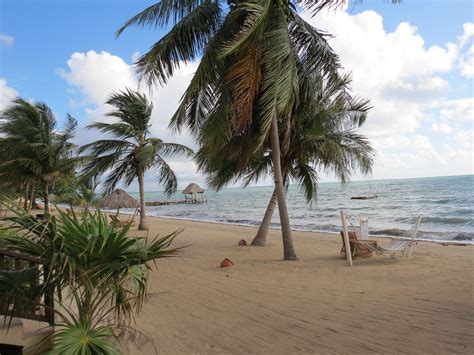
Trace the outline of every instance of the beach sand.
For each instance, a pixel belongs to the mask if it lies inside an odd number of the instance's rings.
[[[238,247],[239,239],[251,240],[257,229],[247,227],[155,218],[149,218],[150,228],[149,235],[169,233],[179,228],[186,228],[175,241],[175,246],[189,245],[178,257],[158,260],[157,269],[151,272],[148,291],[151,295],[136,320],[136,327],[147,339],[152,339],[157,350],[163,354],[288,354],[293,353],[344,354],[354,353],[469,354],[474,353],[473,246],[444,246],[432,243],[422,243],[415,247],[411,258],[390,259],[377,256],[366,259],[356,259],[352,268],[340,256],[341,238],[337,235],[317,233],[294,232],[294,242],[300,262],[282,262],[282,246],[280,232],[272,229],[267,247]],[[155,352],[151,344],[137,338],[134,345],[128,348],[134,354]],[[220,268],[219,264],[226,256],[236,264],[229,268]],[[143,234],[132,230],[132,234]]]

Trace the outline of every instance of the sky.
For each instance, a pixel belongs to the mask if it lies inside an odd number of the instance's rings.
[[[376,150],[375,166],[370,176],[353,175],[355,180],[472,174],[474,170],[473,149],[474,87],[474,34],[473,3],[469,0],[405,0],[397,6],[385,0],[364,0],[350,3],[336,11],[325,11],[313,17],[308,13],[302,14],[313,26],[333,34],[331,45],[339,55],[345,71],[352,74],[354,95],[370,99],[373,107],[361,132],[367,135]],[[127,87],[146,91],[154,105],[152,133],[167,141],[178,142],[195,147],[193,140],[186,132],[176,136],[167,130],[168,122],[199,62],[184,63],[167,86],[154,88],[152,92],[138,82],[133,69],[133,61],[146,51],[165,33],[165,29],[131,28],[118,38],[113,35],[122,23],[154,2],[139,0],[0,0],[0,112],[16,96],[35,101],[43,101],[51,107],[61,126],[68,112],[78,120],[80,127],[75,140],[80,145],[99,137],[83,127],[92,122],[109,120],[105,115],[111,108],[104,104],[109,94]],[[205,178],[198,172],[193,161],[170,157],[169,162],[178,175],[180,189],[193,180],[204,184]],[[147,190],[161,190],[152,173],[146,175]],[[332,175],[321,172],[322,181],[336,181]],[[272,183],[270,177],[259,184]],[[129,190],[137,190],[133,184]]]

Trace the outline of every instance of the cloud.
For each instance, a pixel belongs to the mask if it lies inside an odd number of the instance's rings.
[[[447,81],[441,78],[440,74],[450,71],[453,67],[456,56],[456,48],[452,43],[444,47],[434,46],[427,48],[416,27],[406,22],[400,23],[392,33],[384,30],[382,16],[373,11],[366,11],[352,16],[343,10],[333,12],[321,13],[315,17],[304,14],[305,18],[314,26],[335,35],[329,42],[339,55],[346,71],[352,72],[354,93],[369,98],[374,107],[364,131],[372,137],[380,137],[391,135],[395,132],[400,135],[414,132],[422,118],[421,105],[436,97],[440,98],[449,86]]]
[[[1,33],[0,34],[0,47],[8,48],[12,47],[15,39],[14,38],[14,37]]]
[[[385,30],[382,16],[374,11],[366,11],[353,15],[345,11],[323,12],[312,18],[308,13],[302,14],[313,26],[333,34],[330,44],[339,55],[345,71],[351,72],[353,77],[353,90],[356,95],[369,98],[373,107],[366,123],[361,132],[367,135],[377,151],[376,164],[373,177],[380,178],[409,177],[463,173],[472,172],[472,164],[468,163],[473,150],[455,139],[457,133],[464,129],[462,122],[473,118],[473,107],[472,98],[453,100],[445,100],[450,90],[450,82],[443,77],[459,67],[461,58],[466,60],[469,51],[463,54],[463,49],[468,43],[474,33],[474,25],[470,23],[464,25],[462,35],[448,44],[427,46],[415,26],[407,22],[401,22],[392,33]],[[434,144],[432,135],[421,134],[421,132],[433,132],[441,142]],[[464,73],[469,73],[469,68],[466,63],[463,67]]]
[[[442,119],[446,121],[459,122],[472,122],[474,115],[474,97],[458,99],[451,100],[447,100],[439,102],[435,102],[432,106],[435,108],[438,108]]]
[[[19,95],[17,91],[14,89],[8,86],[7,81],[6,79],[2,78],[0,78],[0,112],[4,110],[9,104],[9,103]]]
[[[434,132],[438,132],[446,134],[448,134],[452,133],[452,129],[448,124],[444,123],[433,123],[432,125],[432,129]]]
[[[472,45],[466,53],[460,58],[459,65],[461,73],[463,76],[470,79],[474,78],[474,45]]]
[[[111,94],[118,90],[122,90],[126,87],[137,90],[137,83],[132,70],[130,66],[121,58],[104,51],[99,53],[92,50],[85,53],[75,52],[67,62],[68,71],[61,69],[57,72],[73,87],[79,89],[87,103],[98,107],[102,106]]]

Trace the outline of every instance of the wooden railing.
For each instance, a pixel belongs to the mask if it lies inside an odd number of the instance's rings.
[[[45,280],[47,280],[49,273],[49,267],[43,259],[9,250],[0,250],[0,270],[13,271],[18,271],[23,270],[26,268],[32,268],[36,270],[35,277],[32,281],[32,287],[46,287],[40,299],[32,299],[30,304],[25,306],[24,310],[12,315],[21,318],[29,319],[46,322],[53,326],[54,322],[54,291],[53,287],[49,287],[44,285]]]

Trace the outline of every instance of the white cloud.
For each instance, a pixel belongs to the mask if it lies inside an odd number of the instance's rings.
[[[472,37],[474,37],[474,23],[469,23],[463,24],[463,34],[459,38],[458,45],[458,50],[460,53],[458,63],[461,75],[466,78],[470,79],[474,78],[474,46],[472,43]],[[467,46],[467,50],[463,53],[462,50]]]
[[[329,42],[338,54],[346,71],[352,72],[353,80],[353,90],[356,95],[369,98],[373,107],[362,133],[366,134],[374,145],[377,153],[376,164],[373,174],[375,178],[408,177],[464,173],[472,172],[472,165],[469,161],[473,149],[455,140],[456,133],[463,129],[461,122],[473,119],[473,107],[471,98],[456,100],[444,100],[450,89],[448,81],[442,76],[453,71],[457,67],[462,56],[467,57],[462,51],[474,33],[474,24],[464,24],[462,35],[451,43],[427,47],[423,38],[417,31],[416,27],[406,22],[400,23],[393,32],[388,32],[384,29],[382,16],[373,11],[366,11],[352,16],[346,11],[332,11],[312,17],[308,14],[302,15],[314,26],[336,36]],[[432,143],[433,137],[418,133],[421,128],[427,128],[438,133],[438,137],[445,140],[446,145]],[[439,133],[452,135],[449,137],[439,136]]]
[[[474,45],[472,45],[469,49],[463,56],[460,60],[459,63],[461,74],[465,77],[470,79],[474,78]]]
[[[137,83],[132,70],[128,64],[121,58],[104,51],[99,53],[91,50],[86,53],[73,53],[67,64],[69,71],[59,70],[59,74],[72,86],[78,88],[84,96],[84,99],[90,104],[101,106],[114,91],[122,90],[126,87],[133,89],[137,89]]]
[[[6,79],[2,78],[0,78],[0,112],[4,110],[12,100],[16,98],[19,94],[16,90],[8,86],[7,81]]]
[[[353,72],[353,91],[358,95],[370,98],[374,107],[364,131],[374,138],[392,135],[395,131],[399,135],[413,133],[418,126],[422,116],[420,104],[428,102],[434,97],[440,97],[448,87],[447,81],[438,76],[452,69],[456,55],[455,46],[450,45],[445,47],[433,46],[426,48],[423,39],[415,27],[407,23],[400,23],[393,32],[386,32],[383,26],[383,17],[374,11],[366,11],[352,16],[344,11],[337,11],[317,15],[313,18],[306,14],[305,16],[312,25],[336,36],[329,41],[339,55],[346,71]]]
[[[465,23],[463,26],[463,33],[461,37],[459,39],[459,45],[461,48],[465,46],[474,35],[474,23],[468,22],[470,23]]]
[[[0,47],[3,47],[8,48],[12,46],[14,42],[14,37],[1,33],[0,34]]]
[[[448,100],[434,103],[432,107],[440,109],[440,114],[443,120],[447,121],[460,122],[471,122],[474,118],[474,97],[460,99]]]
[[[433,123],[432,125],[432,129],[434,132],[445,133],[443,134],[448,134],[452,133],[452,129],[448,124],[444,123]]]

